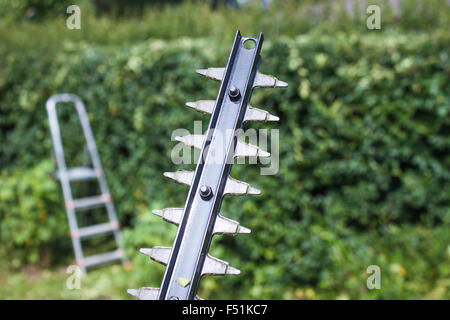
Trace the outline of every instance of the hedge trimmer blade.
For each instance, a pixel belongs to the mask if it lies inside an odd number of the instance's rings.
[[[216,100],[201,100],[194,102],[188,102],[187,106],[204,113],[211,114],[211,118],[206,135],[189,135],[175,138],[186,145],[200,150],[200,157],[195,171],[186,171],[166,172],[164,175],[190,188],[184,208],[168,208],[161,210],[154,210],[153,213],[178,226],[178,230],[172,247],[157,247],[150,249],[141,249],[142,253],[154,260],[167,266],[160,289],[153,288],[129,289],[129,293],[143,300],[155,299],[164,300],[175,300],[198,299],[196,295],[201,277],[205,275],[213,275],[240,274],[239,270],[229,265],[229,263],[213,257],[208,254],[213,234],[227,234],[250,233],[249,229],[243,227],[237,222],[219,215],[223,195],[235,195],[260,194],[261,192],[247,183],[228,177],[235,157],[270,157],[269,153],[256,146],[238,141],[238,135],[244,121],[277,121],[278,117],[270,114],[266,111],[248,106],[253,88],[258,87],[286,87],[288,84],[271,76],[261,74],[257,71],[260,60],[260,52],[263,40],[262,34],[257,38],[242,37],[238,29],[226,68],[210,68],[196,71],[210,78],[221,81],[219,92]],[[244,47],[244,43],[250,42],[255,45],[250,49]]]

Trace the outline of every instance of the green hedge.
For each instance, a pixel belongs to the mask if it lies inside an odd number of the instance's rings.
[[[238,165],[231,174],[263,190],[261,197],[226,198],[222,212],[252,229],[252,234],[233,237],[216,237],[211,251],[244,271],[240,277],[203,281],[202,292],[208,297],[231,297],[227,292],[238,292],[241,297],[285,298],[344,297],[422,297],[441,279],[449,276],[449,204],[450,160],[448,149],[450,144],[449,34],[444,30],[427,33],[378,32],[322,34],[313,32],[293,38],[269,39],[264,43],[260,70],[288,82],[286,90],[256,89],[251,103],[281,117],[278,124],[250,124],[255,128],[280,128],[280,172],[274,176],[260,176],[258,166]],[[36,254],[39,246],[49,245],[49,236],[33,236],[44,227],[60,236],[67,228],[62,206],[55,208],[55,196],[61,201],[59,188],[54,181],[51,187],[38,186],[38,196],[8,192],[28,178],[30,167],[47,168],[51,145],[44,103],[51,94],[66,92],[78,94],[85,102],[106,174],[125,233],[128,254],[135,258],[140,246],[171,245],[175,229],[149,213],[149,209],[182,206],[188,190],[164,178],[161,173],[194,166],[176,166],[170,162],[170,152],[175,143],[170,141],[171,132],[178,127],[193,130],[193,121],[201,118],[205,130],[209,118],[183,107],[186,101],[215,98],[219,85],[194,73],[195,68],[225,65],[232,37],[230,31],[229,42],[206,39],[152,40],[126,47],[100,47],[79,43],[62,42],[58,49],[28,52],[11,52],[2,48],[0,87],[0,168],[8,183],[0,183],[0,225],[20,231],[22,201],[31,201],[27,215],[46,212],[40,225],[24,239],[10,241],[16,235],[2,231],[0,239],[6,255],[22,256],[19,252]],[[386,271],[397,288],[369,292],[365,286],[365,270],[369,264],[378,264]],[[74,117],[67,111],[64,116],[66,127],[68,157],[74,162],[81,161],[81,142]],[[142,285],[158,286],[147,279],[160,279],[163,269],[139,262],[134,271]],[[408,268],[405,275],[397,264],[416,266],[418,274]],[[70,257],[71,250],[57,253]],[[42,183],[46,183],[47,176],[41,175]]]
[[[30,169],[16,168],[10,172],[0,171],[0,238],[2,242],[0,249],[0,253],[8,258],[11,267],[18,267],[24,262],[38,263],[48,267],[58,257],[53,254],[56,249],[63,249],[59,244],[67,238],[68,230],[64,212],[61,207],[60,189],[50,178],[53,169],[51,161],[44,161]]]

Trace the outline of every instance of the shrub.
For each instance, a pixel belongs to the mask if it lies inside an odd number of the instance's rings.
[[[51,250],[56,247],[61,247],[60,241],[67,238],[67,224],[58,186],[50,177],[52,166],[50,160],[43,160],[35,166],[29,169],[16,168],[10,171],[2,171],[0,178],[0,237],[2,252],[10,261],[10,266],[17,267],[24,263],[40,263],[48,266],[57,257],[53,256]],[[64,241],[70,245],[69,241]]]

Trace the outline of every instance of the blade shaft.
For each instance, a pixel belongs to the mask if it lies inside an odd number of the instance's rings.
[[[237,141],[235,131],[241,128],[250,99],[260,58],[259,54],[263,40],[262,34],[257,38],[249,40],[241,36],[239,30],[236,34],[234,42],[223,77],[199,160],[184,208],[183,217],[177,232],[171,253],[161,286],[158,298],[162,300],[169,299],[178,299],[182,300],[195,298],[204,264],[209,248],[217,215],[219,211],[225,190],[225,185],[231,169],[232,161],[228,161],[234,156]],[[201,196],[200,186],[206,186],[212,189],[212,197],[207,199]],[[256,42],[253,49],[244,49],[243,42],[247,40]],[[212,153],[211,150],[226,150],[219,155]],[[220,132],[221,138],[217,139],[217,132]],[[238,89],[238,95],[231,89]]]

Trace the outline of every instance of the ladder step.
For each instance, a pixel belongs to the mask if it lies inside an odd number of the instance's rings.
[[[67,170],[68,179],[71,181],[79,181],[97,178],[97,175],[94,169],[87,167],[75,167]],[[60,170],[59,170],[55,172],[55,178],[60,179]]]
[[[87,238],[88,238],[99,234],[112,232],[118,230],[119,226],[118,222],[112,221],[113,222],[103,223],[81,228],[72,232],[72,236],[82,238],[80,239]]]
[[[101,206],[106,204],[107,203],[111,202],[111,196],[108,194],[101,194],[103,195],[87,197],[78,199],[77,199],[72,202],[69,201],[66,206],[70,208],[73,206],[74,209],[89,209]]]
[[[82,263],[84,267],[88,267],[107,263],[116,261],[122,259],[122,258],[124,254],[124,250],[122,249],[117,249],[117,250],[100,254],[95,255],[87,257],[85,257]]]

